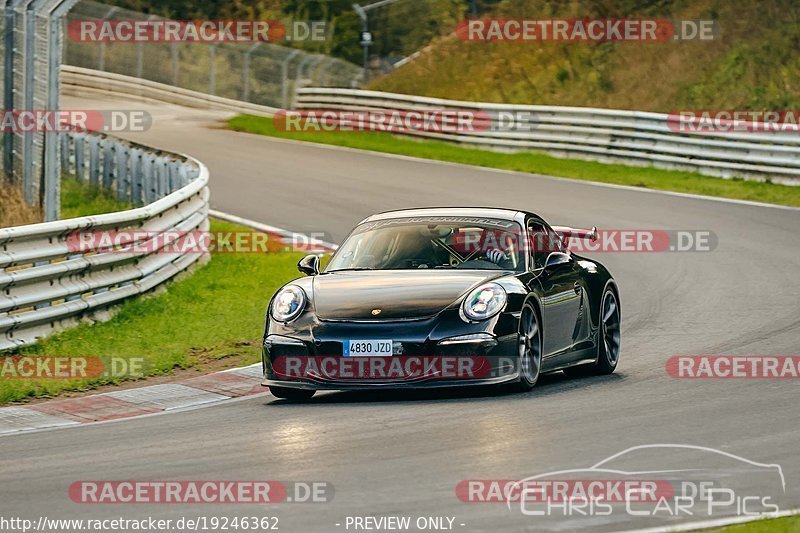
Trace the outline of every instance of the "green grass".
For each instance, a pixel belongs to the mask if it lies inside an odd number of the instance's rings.
[[[800,516],[793,516],[789,517],[755,521],[740,525],[730,526],[720,529],[710,530],[710,533],[771,533],[775,532],[792,533],[800,532]]]
[[[132,208],[129,204],[121,201],[107,192],[97,187],[93,187],[84,182],[65,177],[61,184],[61,219],[75,218],[75,217],[108,213]]]
[[[713,40],[650,42],[466,42],[450,34],[434,40],[415,57],[387,75],[374,78],[367,88],[380,91],[474,101],[629,109],[668,113],[682,109],[737,109],[770,110],[797,109],[800,104],[800,78],[792,74],[800,71],[800,56],[797,52],[796,1],[724,0],[658,1],[617,0],[567,2],[560,0],[515,0],[496,3],[485,16],[502,19],[529,18],[606,18],[713,19],[719,22],[720,34]]]
[[[376,151],[479,166],[640,187],[794,206],[800,206],[800,187],[794,187],[734,179],[729,180],[704,176],[696,173],[602,163],[572,159],[561,159],[537,152],[503,153],[461,146],[441,141],[420,140],[383,133],[363,132],[338,132],[310,133],[277,131],[271,118],[239,115],[228,120],[229,127],[235,130],[276,137]]]
[[[172,373],[175,369],[236,366],[258,362],[265,307],[273,292],[283,283],[300,276],[295,266],[302,254],[292,253],[213,254],[211,261],[187,277],[168,285],[165,291],[159,294],[127,301],[110,321],[90,325],[84,324],[44,339],[35,345],[18,350],[15,354],[45,356],[97,356],[108,362],[113,356],[124,359],[143,358],[144,377]],[[80,391],[143,377],[142,376],[105,377],[86,380],[32,379],[0,379],[0,404],[33,397],[50,397],[66,391]],[[115,210],[113,198],[64,179],[64,199],[74,204],[70,216],[97,213],[84,209]],[[229,223],[212,221],[211,231],[247,230]],[[84,203],[79,201],[84,193],[92,200]]]

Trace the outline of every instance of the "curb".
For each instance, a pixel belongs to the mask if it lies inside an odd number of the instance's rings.
[[[29,432],[150,415],[170,411],[191,408],[259,394],[266,394],[266,388],[261,386],[262,376],[261,362],[249,366],[231,369],[179,381],[62,400],[56,399],[27,407],[18,406],[0,407],[0,437]],[[243,225],[272,235],[296,250],[312,253],[329,253],[336,250],[336,244],[314,239],[308,236],[211,209],[209,216]]]
[[[266,394],[266,388],[261,386],[261,362],[249,366],[234,368],[185,380],[62,400],[53,400],[30,406],[0,407],[0,437],[35,431],[149,415],[221,402],[258,394]],[[252,228],[272,235],[296,250],[314,253],[329,253],[336,250],[336,244],[314,239],[308,236],[215,210],[210,210],[210,216]]]
[[[262,375],[261,362],[248,366],[226,370],[181,381],[134,388],[69,399],[48,401],[28,407],[16,406],[0,408],[0,437],[34,431],[129,418],[210,404],[216,404],[233,399],[267,393],[261,385]]]

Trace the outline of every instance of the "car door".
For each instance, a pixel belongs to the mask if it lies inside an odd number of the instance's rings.
[[[568,252],[564,246],[559,235],[547,226],[542,226],[534,223],[529,228],[529,235],[533,235],[533,261],[541,292],[543,335],[543,354],[545,358],[554,357],[559,359],[550,362],[557,364],[562,358],[567,362],[569,355],[569,351],[573,344],[581,302],[582,287],[577,283],[576,266],[575,260],[545,270],[544,266],[548,255],[553,252]]]

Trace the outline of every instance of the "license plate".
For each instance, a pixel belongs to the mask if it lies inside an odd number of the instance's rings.
[[[392,340],[364,340],[355,339],[343,341],[343,356],[392,356]]]

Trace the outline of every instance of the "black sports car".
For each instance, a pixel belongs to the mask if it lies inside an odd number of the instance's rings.
[[[533,388],[542,372],[579,369],[605,374],[615,371],[620,351],[620,301],[617,285],[607,269],[597,262],[574,254],[567,248],[569,238],[597,239],[597,231],[552,227],[538,216],[528,212],[491,208],[420,208],[376,214],[362,221],[344,241],[321,273],[319,256],[309,254],[298,263],[299,270],[308,276],[284,285],[269,302],[263,344],[264,383],[277,398],[308,399],[319,389],[361,389],[509,384],[523,391]]]

